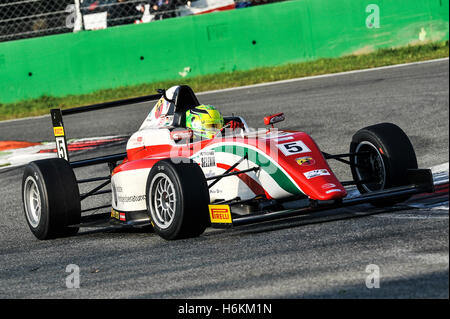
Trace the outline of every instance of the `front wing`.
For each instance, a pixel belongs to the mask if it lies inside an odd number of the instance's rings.
[[[231,227],[269,221],[284,218],[308,214],[319,211],[339,208],[374,202],[381,200],[385,200],[408,197],[415,194],[426,193],[434,193],[434,187],[432,173],[430,169],[414,169],[408,171],[410,185],[392,188],[380,191],[373,192],[350,198],[345,198],[341,201],[325,202],[315,201],[303,206],[289,209],[283,209],[274,211],[270,210],[263,210],[255,213],[244,215],[233,214],[233,204],[225,205],[209,205],[210,218],[212,227],[219,228]]]

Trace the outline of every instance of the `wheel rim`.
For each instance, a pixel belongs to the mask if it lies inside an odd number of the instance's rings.
[[[24,194],[25,210],[27,219],[30,224],[35,229],[39,224],[41,217],[41,199],[39,189],[36,182],[34,178],[30,176],[25,180]]]
[[[166,175],[162,173],[158,173],[153,179],[149,189],[150,189],[150,194],[149,199],[151,216],[153,221],[159,228],[164,229],[168,228],[172,223],[175,217],[176,204],[175,193],[175,189],[173,184],[171,180]]]
[[[359,181],[368,180],[374,180],[374,182],[361,184],[361,187],[367,192],[371,192],[380,190],[384,189],[385,185],[386,177],[386,170],[382,156],[380,152],[377,147],[368,141],[364,141],[359,144],[356,149],[356,153],[361,152],[366,152],[368,155],[360,156],[355,156],[355,165],[356,163],[355,170],[356,174]],[[360,168],[365,167],[367,168]]]

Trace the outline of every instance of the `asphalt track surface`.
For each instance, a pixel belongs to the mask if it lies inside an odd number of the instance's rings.
[[[449,252],[448,191],[439,200],[447,203],[447,208],[432,207],[412,208],[405,205],[384,209],[376,209],[365,205],[226,230],[209,229],[199,238],[168,242],[144,229],[83,229],[76,237],[46,241],[37,241],[26,226],[21,199],[21,180],[23,167],[0,171],[0,298],[449,298]],[[449,64],[448,60],[422,64],[234,90],[199,95],[200,102],[217,106],[224,114],[242,114],[251,127],[263,127],[263,115],[284,111],[288,118],[279,128],[299,129],[311,134],[323,151],[334,153],[347,152],[352,135],[361,127],[381,122],[392,122],[402,127],[411,139],[417,154],[420,167],[429,167],[449,162]],[[67,135],[74,138],[130,134],[138,128],[151,107],[147,102],[139,104],[65,117]],[[0,122],[0,140],[52,141],[52,133],[49,116],[18,121]],[[66,289],[66,267],[69,263],[80,267],[80,289]],[[371,264],[378,265],[380,272],[380,288],[367,289],[366,284],[366,267]],[[123,151],[124,145],[77,154],[72,160]],[[78,177],[89,176],[107,168],[93,167],[76,171]],[[340,179],[348,176],[348,169],[343,165],[332,165],[333,169]],[[109,201],[107,196],[95,199],[100,203]]]

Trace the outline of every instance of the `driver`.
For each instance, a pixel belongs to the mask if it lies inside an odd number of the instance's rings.
[[[224,128],[224,119],[220,112],[212,105],[200,105],[196,107],[187,111],[186,114],[186,127],[192,130],[195,135],[208,139],[212,138],[219,132]],[[239,127],[243,127],[242,123],[239,123],[235,121],[231,121],[225,126],[234,129]]]

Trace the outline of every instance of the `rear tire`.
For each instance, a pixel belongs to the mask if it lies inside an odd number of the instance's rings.
[[[65,237],[74,235],[78,232],[79,228],[70,226],[79,224],[81,216],[81,208],[79,190],[73,170],[68,162],[63,159],[56,158],[52,159],[39,160],[32,162],[25,167],[22,183],[22,197],[24,208],[25,217],[31,231],[38,239],[42,240],[61,237]]]
[[[156,163],[151,170],[147,179],[146,192],[147,210],[152,224],[156,233],[165,239],[169,240],[196,237],[201,235],[209,224],[209,220],[208,205],[210,200],[208,187],[203,172],[197,163],[190,161],[187,163],[175,163],[170,159],[165,159]]]
[[[350,153],[359,152],[366,152],[368,155],[357,155],[350,158],[351,163],[364,166],[367,168],[357,167],[353,165],[351,167],[352,176],[355,181],[370,180],[374,182],[357,184],[357,187],[361,194],[387,189],[408,184],[408,169],[417,169],[417,159],[412,145],[408,137],[401,128],[391,123],[382,123],[363,128],[354,134],[350,147]],[[379,207],[392,205],[396,203],[404,201],[410,196],[396,199],[384,200],[380,200],[371,203]]]

